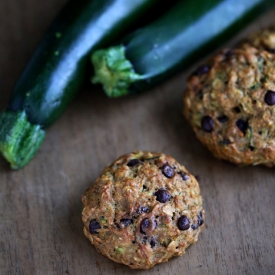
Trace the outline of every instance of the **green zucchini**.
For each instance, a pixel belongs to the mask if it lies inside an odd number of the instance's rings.
[[[13,89],[8,107],[0,115],[0,150],[2,154],[10,163],[12,168],[17,169],[27,164],[39,148],[45,136],[45,128],[49,127],[60,116],[71,101],[83,82],[87,61],[92,50],[105,46],[115,39],[138,20],[142,15],[156,4],[157,0],[77,0],[68,2],[49,29]]]
[[[188,66],[219,46],[235,34],[242,28],[274,4],[275,0],[203,0],[181,0],[178,4],[174,6],[160,18],[147,26],[132,33],[125,38],[120,45],[98,50],[93,53],[91,58],[94,68],[95,74],[92,79],[92,83],[101,83],[106,93],[109,97],[117,97],[146,90],[154,86],[180,70]]]

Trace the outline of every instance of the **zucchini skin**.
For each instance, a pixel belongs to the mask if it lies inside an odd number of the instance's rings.
[[[64,111],[82,85],[84,78],[88,54],[96,48],[105,45],[116,38],[123,32],[158,0],[78,0],[76,1],[69,1],[48,31],[32,57],[29,63],[13,89],[9,105],[7,110],[15,112],[21,110],[25,110],[28,120],[33,124],[40,125],[43,129],[51,125]]]
[[[12,169],[20,169],[30,161],[40,147],[45,137],[45,129],[58,119],[75,95],[83,83],[89,54],[98,47],[105,46],[116,39],[135,23],[137,19],[156,4],[158,0],[72,0],[67,3],[49,29],[14,87],[7,109],[0,113],[0,151],[3,156],[10,164]]]
[[[128,83],[124,83],[120,79],[114,90],[105,91],[109,97],[114,97],[134,93],[146,90],[161,82],[182,69],[185,68],[215,49],[231,37],[275,3],[275,0],[209,0],[205,1],[197,0],[182,0],[168,11],[165,15],[151,24],[128,35],[118,49],[119,51],[124,50],[125,59],[131,63],[132,67],[129,71],[131,72],[131,77],[127,79]],[[106,85],[108,81],[107,77],[103,80],[97,77],[97,67],[100,62],[96,61],[96,56],[99,51],[95,51],[92,57],[95,69],[94,83],[100,82]],[[125,64],[117,54],[111,53],[117,58],[116,63]],[[118,72],[117,68],[110,68],[111,73],[108,75],[113,75],[113,70]],[[100,52],[101,56],[107,56],[109,53]],[[123,77],[127,76],[126,72],[123,72]],[[107,61],[103,66],[108,67]],[[121,91],[119,87],[124,87]]]

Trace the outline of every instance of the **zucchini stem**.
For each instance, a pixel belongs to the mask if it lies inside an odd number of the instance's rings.
[[[14,112],[8,111],[3,111],[0,115],[0,151],[6,160],[11,164],[11,168],[16,169],[22,168],[25,165],[30,161],[40,146],[44,139],[45,135],[45,131],[41,129],[40,125],[34,125],[29,122],[26,115],[25,111]]]
[[[95,70],[95,74],[92,78],[92,83],[102,83],[104,90],[109,97],[119,97],[128,94],[130,85],[134,82],[142,79],[142,76],[135,72],[133,66],[130,61],[126,59],[125,52],[125,48],[122,44],[118,46],[112,47],[102,50],[98,50],[94,52],[91,59]]]

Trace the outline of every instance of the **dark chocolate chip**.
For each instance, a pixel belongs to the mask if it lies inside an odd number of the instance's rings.
[[[201,221],[200,219],[198,223],[200,227],[202,224],[203,226],[204,221],[202,218]]]
[[[150,212],[149,208],[145,206],[141,206],[139,210],[140,215],[142,213],[146,213]]]
[[[191,227],[194,231],[196,229],[204,223],[203,216],[202,217],[202,212],[199,212],[198,216],[197,217],[197,224],[195,224],[191,225]]]
[[[245,134],[248,127],[248,122],[243,120],[244,119],[238,119],[236,122],[236,126],[238,127],[241,132],[243,132],[243,134]]]
[[[157,224],[158,225],[156,220],[154,220],[153,223],[153,230],[157,228]]]
[[[120,220],[120,223],[125,227],[129,225],[133,222],[131,219],[124,218]]]
[[[269,90],[268,90],[265,95],[264,100],[267,105],[271,106],[275,105],[275,91]]]
[[[177,173],[180,175],[181,175],[182,179],[185,181],[189,179],[189,176],[184,172],[181,171]]]
[[[147,236],[144,236],[142,239],[142,244],[146,244],[147,240],[148,240]]]
[[[154,238],[152,235],[150,242],[150,244],[152,248],[155,247],[156,243]]]
[[[198,223],[200,227],[204,222],[202,214],[202,213],[200,210],[198,217]]]
[[[142,234],[146,234],[146,232],[149,228],[151,224],[150,220],[147,218],[146,218],[142,220],[140,226],[140,231]]]
[[[143,163],[138,159],[131,159],[127,164],[127,166],[132,167],[134,166]]]
[[[213,119],[209,116],[204,116],[202,119],[201,123],[202,127],[205,132],[212,132],[214,124],[214,123]]]
[[[199,66],[193,74],[193,75],[197,75],[200,76],[209,72],[210,70],[210,66],[206,65],[203,65]]]
[[[179,229],[180,230],[184,231],[189,229],[190,227],[190,222],[188,218],[186,218],[188,217],[184,215],[180,217],[177,222],[177,225]]]
[[[140,208],[135,211],[137,212],[133,214],[133,217],[136,218],[141,214],[144,213],[149,213],[150,212],[150,208],[149,208],[145,206],[141,206]]]
[[[191,227],[193,230],[197,229],[199,227],[198,223],[196,224],[192,224]]]
[[[101,227],[98,221],[96,220],[91,220],[89,224],[89,230],[91,234],[98,234],[97,230],[101,228]]]
[[[159,189],[154,195],[156,196],[156,200],[162,203],[164,203],[170,200],[171,199],[171,195],[170,194],[167,190]]]
[[[222,116],[217,117],[217,120],[222,123],[224,123],[228,121],[228,117],[226,115],[222,115]]]
[[[164,165],[163,165],[162,169],[162,173],[168,178],[172,178],[174,176],[175,172],[174,170],[170,165],[166,164]]]

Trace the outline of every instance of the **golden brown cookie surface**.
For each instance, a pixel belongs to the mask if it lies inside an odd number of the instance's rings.
[[[256,48],[258,50],[264,50],[274,54],[275,52],[275,26],[271,26],[268,28],[266,28],[257,32],[253,33],[241,42],[240,47],[246,49],[244,48],[252,47]]]
[[[82,219],[84,223],[84,233],[100,253],[119,263],[123,263],[134,269],[147,269],[172,257],[182,255],[187,247],[198,240],[198,236],[202,229],[204,221],[204,211],[202,207],[202,200],[198,183],[194,177],[182,166],[169,156],[162,154],[138,151],[121,157],[109,166],[105,168],[101,175],[82,197],[84,208],[82,214]]]
[[[274,121],[275,105],[275,55],[265,50],[258,50],[254,47],[246,45],[243,49],[224,50],[217,54],[210,60],[208,64],[201,67],[188,79],[188,85],[187,89],[184,93],[184,115],[191,124],[199,140],[218,158],[228,160],[240,165],[251,165],[263,164],[267,166],[273,166],[275,163],[275,125]]]

